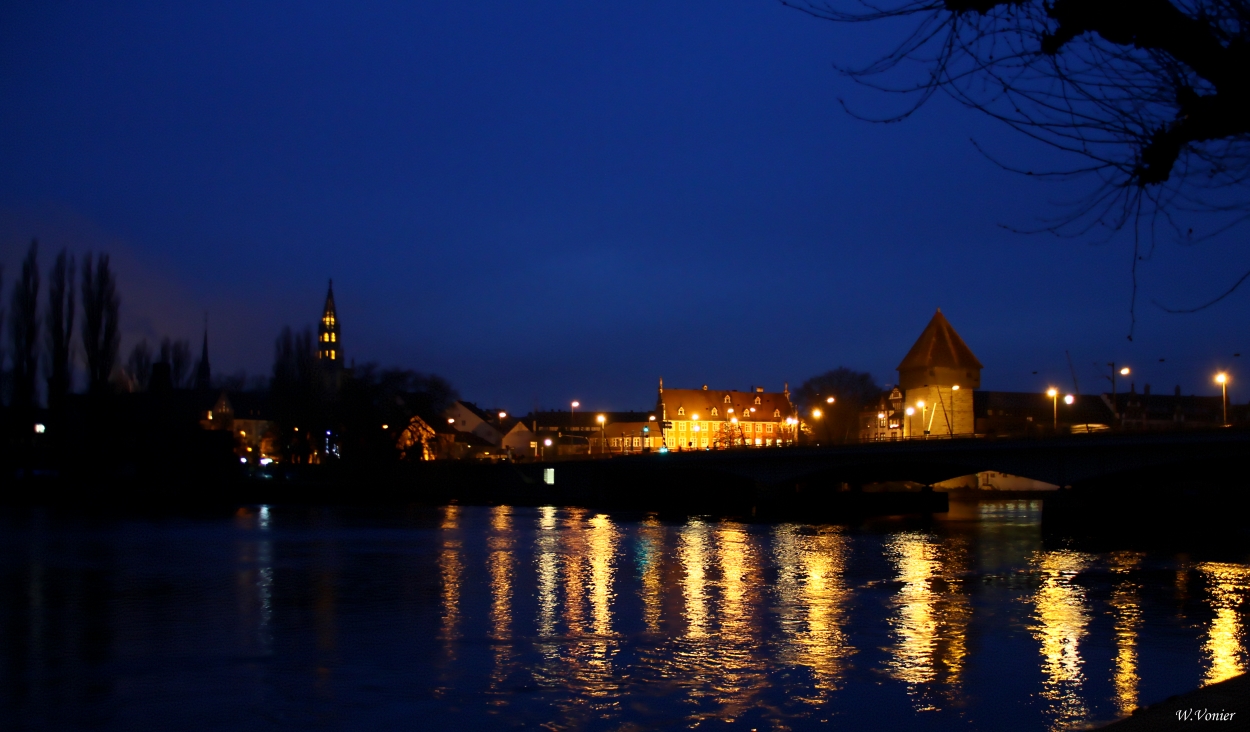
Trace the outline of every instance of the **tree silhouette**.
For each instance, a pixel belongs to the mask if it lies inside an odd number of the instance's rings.
[[[795,391],[795,401],[803,417],[812,427],[814,434],[823,442],[841,443],[858,439],[860,413],[866,404],[875,404],[881,393],[881,389],[870,374],[841,367],[809,379]],[[813,418],[813,412],[817,408],[823,415],[819,418]],[[831,397],[835,400],[831,403],[827,401]]]
[[[1029,136],[1084,160],[1067,169],[1020,172],[1064,178],[1090,176],[1094,192],[1041,230],[1080,236],[1106,226],[1112,233],[1132,223],[1139,248],[1161,226],[1189,242],[1219,233],[1250,216],[1250,9],[1250,0],[782,0],[785,4],[820,18],[843,23],[878,22],[906,29],[898,43],[860,67],[839,67],[849,77],[876,89],[914,96],[911,105],[878,121],[895,121],[907,117],[939,90]],[[1207,234],[1194,235],[1187,213],[1200,213]],[[1250,273],[1219,298],[1231,293]]]
[[[36,398],[36,378],[38,370],[38,349],[39,333],[38,294],[40,279],[37,263],[37,241],[32,241],[22,265],[20,277],[17,281],[13,292],[11,309],[12,377],[12,405],[19,407],[34,407]]]
[[[83,321],[81,333],[88,370],[89,392],[98,394],[108,392],[109,379],[115,366],[120,343],[119,324],[120,299],[117,294],[115,278],[110,268],[108,254],[100,254],[97,262],[93,262],[93,255],[89,253],[84,258],[82,277]]]
[[[126,373],[135,391],[147,391],[152,373],[152,366],[154,361],[152,348],[146,339],[143,339],[133,347],[126,361]]]
[[[166,337],[161,340],[159,362],[168,364],[170,368],[171,383],[174,388],[186,388],[190,386],[193,377],[192,370],[193,357],[190,342],[184,339],[174,340]]]
[[[50,275],[47,320],[48,356],[48,406],[53,409],[59,408],[72,385],[71,359],[72,355],[71,343],[76,309],[74,278],[75,272],[74,259],[63,249],[57,256]]]

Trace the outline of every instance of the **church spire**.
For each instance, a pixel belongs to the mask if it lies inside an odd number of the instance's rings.
[[[332,278],[329,283],[324,307],[318,329],[318,359],[330,361],[331,365],[338,366],[342,364],[343,357],[341,348],[339,327],[334,300]]]
[[[208,316],[205,312],[204,321],[204,326],[202,348],[200,360],[196,374],[196,389],[203,391],[208,390],[211,386],[211,371],[208,352]]]

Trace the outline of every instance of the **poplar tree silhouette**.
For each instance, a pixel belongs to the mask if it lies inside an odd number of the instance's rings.
[[[109,392],[109,379],[115,367],[120,343],[119,322],[120,299],[116,291],[116,280],[110,268],[108,254],[101,254],[93,263],[93,255],[89,253],[84,258],[82,277],[83,321],[81,334],[88,370],[88,385],[90,393],[101,394]]]
[[[74,259],[64,249],[58,254],[50,274],[47,320],[48,356],[48,406],[55,410],[61,407],[71,388],[72,375],[71,366],[72,350],[71,346],[76,307],[74,280],[75,270]]]
[[[11,306],[12,380],[12,403],[14,407],[28,408],[36,405],[36,378],[38,370],[39,317],[38,312],[38,294],[40,279],[37,263],[37,241],[33,240],[23,261],[20,276],[15,285]]]

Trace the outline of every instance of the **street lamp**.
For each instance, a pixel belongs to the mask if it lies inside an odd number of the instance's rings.
[[[1222,408],[1223,418],[1222,422],[1223,426],[1228,426],[1227,407],[1227,385],[1229,378],[1226,372],[1220,372],[1215,377],[1216,383],[1220,384],[1222,392]]]
[[[914,436],[914,428],[912,424],[912,418],[914,414],[915,410],[912,406],[908,406],[905,411],[908,418],[908,433],[907,437],[911,437]]]
[[[835,397],[831,396],[826,399],[826,403],[831,404],[832,404],[836,401]]]
[[[601,454],[604,454],[606,447],[606,417],[601,414],[596,417],[596,420],[599,424],[601,428]]]
[[[1064,398],[1065,405],[1072,405],[1075,401],[1075,397],[1071,394],[1067,394]]]
[[[1058,390],[1052,387],[1047,390],[1046,395],[1052,398],[1054,417],[1053,429],[1057,434],[1057,412]]]
[[[1110,379],[1112,388],[1112,397],[1113,415],[1119,420],[1118,404],[1116,386],[1116,376],[1117,372],[1114,361],[1107,363],[1111,370],[1111,375],[1106,377]],[[1124,366],[1118,370],[1119,375],[1124,376],[1128,376],[1131,372],[1130,367]]]
[[[580,406],[580,402],[576,400],[571,402],[570,423],[570,431],[574,431],[573,430],[575,423],[575,409]]]

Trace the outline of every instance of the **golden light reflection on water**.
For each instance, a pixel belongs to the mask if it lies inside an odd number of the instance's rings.
[[[567,514],[561,534],[560,555],[562,575],[562,587],[564,591],[564,619],[567,631],[571,635],[578,635],[584,632],[586,589],[586,574],[585,567],[587,552],[584,525],[586,510],[578,508],[566,509]]]
[[[801,533],[796,526],[781,526],[773,536],[774,558],[778,571],[777,590],[781,630],[787,642],[781,654],[785,662],[808,667],[814,678],[815,695],[803,699],[814,706],[823,703],[838,684],[846,669],[848,658],[854,651],[844,627],[851,597],[845,578],[846,563],[849,553],[848,541],[840,529],[825,529],[814,535]]]
[[[442,615],[441,619],[440,636],[446,642],[445,649],[449,655],[455,655],[451,642],[459,635],[461,585],[463,573],[462,558],[462,541],[459,534],[460,506],[450,505],[443,509],[444,513],[440,528],[444,534],[438,560],[441,582]]]
[[[886,545],[886,554],[894,567],[900,587],[893,601],[895,612],[890,621],[894,640],[888,665],[891,675],[906,684],[916,710],[925,711],[940,708],[931,692],[937,692],[950,704],[962,704],[962,675],[967,657],[967,631],[971,616],[971,605],[963,586],[963,574],[968,570],[969,552],[962,542],[950,539],[943,542],[928,534],[909,532],[894,536]]]
[[[706,522],[694,518],[679,533],[678,558],[683,570],[682,591],[684,602],[684,616],[687,638],[702,638],[708,634],[708,603],[706,583],[706,568],[708,549],[708,528]]]
[[[492,509],[490,533],[487,540],[488,554],[487,561],[490,578],[491,600],[490,617],[494,656],[494,667],[491,678],[492,686],[496,687],[506,679],[509,664],[513,655],[511,641],[512,629],[513,561],[514,543],[512,533],[512,521],[511,508],[504,506],[498,506]]]
[[[655,516],[650,516],[642,522],[639,531],[638,562],[641,578],[641,596],[643,608],[643,618],[649,633],[659,633],[663,603],[662,580],[665,530]]]
[[[1204,665],[1203,685],[1209,685],[1244,673],[1247,669],[1241,607],[1244,602],[1250,580],[1250,567],[1225,563],[1206,562],[1199,564],[1197,568],[1206,582],[1210,605],[1215,614],[1208,627],[1202,648]]]
[[[551,637],[555,632],[558,600],[557,594],[558,557],[557,508],[550,506],[539,508],[539,530],[536,542],[537,585],[538,595],[538,634],[542,637]]]
[[[612,634],[612,604],[615,598],[613,586],[613,564],[616,548],[617,530],[605,514],[599,514],[590,519],[589,544],[589,554],[591,589],[591,601],[594,632],[602,637]]]
[[[720,717],[731,724],[753,705],[756,694],[767,685],[763,665],[758,658],[759,648],[760,619],[757,612],[761,604],[760,554],[755,537],[738,524],[726,522],[719,525],[714,534],[715,552],[720,573],[718,613],[719,625],[712,661],[718,671],[711,690],[720,706]]]
[[[1042,581],[1033,598],[1034,610],[1031,630],[1041,646],[1043,681],[1042,698],[1048,702],[1047,712],[1052,721],[1052,729],[1064,729],[1080,723],[1088,716],[1088,708],[1081,694],[1084,678],[1080,646],[1087,632],[1089,613],[1084,589],[1073,581],[1089,564],[1092,557],[1083,553],[1067,550],[1040,552],[1032,561]]]
[[[1142,552],[1113,552],[1110,558],[1110,563],[1115,582],[1110,600],[1114,619],[1113,629],[1116,651],[1113,679],[1116,706],[1121,716],[1130,715],[1137,706],[1139,683],[1137,641],[1142,622],[1142,613],[1139,584],[1133,579],[1133,572],[1139,567],[1143,557]]]

